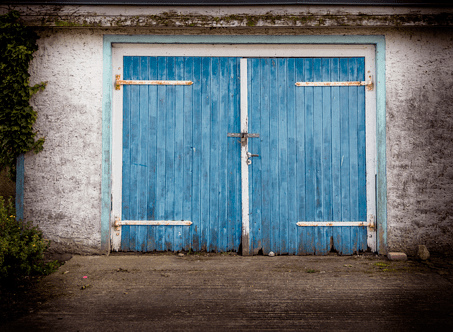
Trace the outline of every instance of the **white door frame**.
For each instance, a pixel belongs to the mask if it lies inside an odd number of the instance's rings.
[[[352,45],[318,44],[137,44],[120,43],[112,45],[112,78],[114,82],[116,74],[123,76],[123,56],[173,56],[238,57],[244,58],[255,57],[282,57],[286,58],[297,57],[365,57],[365,71],[367,81],[370,77],[376,77],[375,58],[375,45],[363,44]],[[113,91],[112,148],[112,210],[110,223],[111,243],[112,250],[117,251],[121,246],[121,227],[115,226],[115,220],[120,221],[122,201],[122,115],[123,89]],[[376,251],[376,227],[373,227],[376,216],[376,143],[376,88],[365,93],[366,121],[366,184],[367,206],[367,243],[373,252]],[[248,144],[241,144],[242,212],[242,218],[243,254],[248,254],[250,240],[249,229],[249,203],[247,154],[248,150]],[[248,129],[247,112],[247,78],[246,58],[241,63],[241,133],[247,133]]]

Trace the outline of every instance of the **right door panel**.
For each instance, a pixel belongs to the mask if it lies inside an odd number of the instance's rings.
[[[367,208],[366,187],[365,86],[319,87],[296,87],[294,82],[316,82],[361,81],[365,79],[365,58],[250,58],[248,64],[249,132],[260,133],[260,139],[249,139],[249,151],[261,157],[255,158],[250,166],[250,228],[252,252],[262,248],[264,255],[272,251],[278,254],[313,254],[324,255],[333,249],[341,254],[351,254],[367,249],[367,227],[350,226],[320,227],[299,227],[295,224],[300,221],[324,222],[331,221],[366,221]]]

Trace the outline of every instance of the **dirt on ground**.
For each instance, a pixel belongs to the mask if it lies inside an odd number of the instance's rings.
[[[57,272],[44,278],[32,280],[16,289],[1,289],[2,331],[135,331],[154,330],[183,331],[230,330],[323,330],[344,331],[363,330],[380,331],[384,330],[399,331],[453,331],[453,258],[435,256],[424,262],[415,260],[393,261],[373,255],[337,256],[261,256],[245,257],[232,253],[215,254],[207,253],[158,253],[144,254],[121,253],[108,256],[74,256],[62,265]]]

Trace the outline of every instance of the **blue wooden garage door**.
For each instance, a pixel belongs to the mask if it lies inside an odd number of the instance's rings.
[[[228,133],[240,133],[240,81],[239,58],[177,57],[124,57],[124,80],[192,80],[192,86],[124,86],[123,129],[122,220],[191,220],[192,226],[122,226],[121,249],[127,251],[180,250],[237,251],[241,243],[241,207],[240,140],[226,137]],[[260,138],[249,138],[249,152],[259,155],[250,164],[250,252],[274,252],[278,254],[326,254],[333,249],[344,255],[367,249],[366,227],[297,227],[299,221],[366,221],[365,136],[365,87],[296,87],[294,82],[363,81],[365,75],[363,58],[262,58],[247,60],[249,133],[260,133]]]
[[[239,106],[239,58],[177,57],[124,57],[124,80],[193,80],[193,86],[124,86],[123,103],[122,220],[188,220],[194,223],[189,226],[122,226],[121,250],[128,251],[197,250],[219,251],[238,250],[241,232],[240,145],[233,140],[227,140],[227,132],[239,132],[240,125]]]
[[[350,254],[367,248],[366,227],[296,227],[297,221],[366,221],[365,134],[365,87],[296,87],[294,82],[364,81],[364,58],[316,58],[294,59],[274,58],[270,59],[248,59],[248,70],[249,133],[260,133],[260,139],[249,139],[249,151],[261,157],[253,158],[250,170],[250,219],[251,251],[262,249],[265,255],[270,251],[281,254],[325,254],[334,249],[342,254]]]

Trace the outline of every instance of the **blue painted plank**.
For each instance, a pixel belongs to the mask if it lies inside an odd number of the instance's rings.
[[[277,102],[278,108],[278,161],[278,183],[279,207],[279,244],[277,248],[279,254],[288,254],[288,206],[287,202],[288,180],[288,164],[287,147],[288,143],[287,104],[287,92],[288,88],[287,77],[287,59],[280,58],[277,60],[278,80],[278,98]]]
[[[314,221],[316,217],[316,203],[315,199],[316,183],[316,172],[314,156],[315,154],[314,129],[314,87],[304,87],[305,97],[305,153],[306,165],[305,169],[306,197],[306,220],[310,221]],[[317,250],[314,241],[314,230],[311,228],[307,228],[304,240],[305,251],[309,253],[313,253]],[[313,68],[313,59],[305,59],[304,66],[304,71],[305,81],[312,82],[314,81]]]
[[[166,86],[166,93],[167,104],[166,113],[166,125],[165,138],[166,142],[165,151],[165,177],[166,185],[165,196],[166,194],[165,220],[175,220],[175,131],[174,129],[176,125],[175,120],[176,90],[176,86]],[[174,239],[174,226],[165,226],[165,239],[164,250],[171,250]],[[167,75],[166,79],[171,80],[175,79],[175,57],[167,57]]]
[[[210,147],[208,152],[210,156],[210,160],[209,165],[210,169],[209,174],[209,197],[210,201],[209,222],[210,230],[209,228],[208,251],[213,252],[218,250],[219,212],[219,194],[220,190],[219,185],[219,142],[220,138],[219,135],[221,130],[220,125],[219,112],[220,102],[219,98],[220,94],[219,75],[220,77],[219,58],[211,58],[211,69],[210,73],[211,77],[211,117],[210,140]]]
[[[193,85],[183,87],[184,98],[183,113],[183,128],[184,126],[183,141],[184,146],[183,154],[184,162],[183,169],[184,177],[183,190],[182,211],[183,219],[193,221],[192,207],[192,193],[193,159],[194,152],[193,147],[193,124],[192,115],[194,110],[193,103]],[[192,239],[194,226],[182,228],[183,235],[184,249],[186,250],[193,249]],[[185,57],[184,80],[193,80],[194,74],[194,58],[190,57]]]
[[[332,206],[331,201],[332,192],[331,191],[331,171],[332,167],[331,162],[331,153],[332,149],[331,142],[332,127],[331,112],[331,87],[322,87],[320,93],[320,109],[322,121],[318,128],[321,132],[317,135],[321,138],[321,147],[320,168],[318,171],[322,180],[319,184],[322,205],[320,213],[322,221],[328,221],[332,220],[331,209]],[[322,255],[328,254],[331,248],[330,239],[332,235],[332,227],[319,227],[317,234],[319,246],[316,253]],[[331,59],[323,58],[325,59],[321,59],[320,78],[321,81],[330,81],[330,67]]]
[[[202,87],[201,103],[202,107],[202,125],[201,129],[202,143],[202,160],[201,195],[201,243],[202,249],[208,250],[207,245],[209,241],[209,231],[210,199],[210,150],[211,124],[211,79],[210,75],[211,71],[211,58],[202,58],[202,79],[201,83]]]
[[[193,156],[192,209],[193,245],[193,250],[197,251],[201,250],[201,242],[202,240],[200,236],[202,228],[201,203],[202,205],[201,194],[202,164],[202,157],[203,153],[202,148],[202,106],[202,66],[201,57],[194,58],[193,81],[193,127],[192,131],[193,151]]]
[[[298,87],[295,91],[296,96],[295,111],[296,120],[295,121],[297,130],[296,131],[296,172],[297,176],[296,181],[296,193],[298,194],[297,201],[297,218],[296,222],[301,221],[306,221],[306,212],[305,208],[306,204],[306,185],[305,180],[306,168],[305,147],[305,88],[300,89]],[[297,255],[303,255],[307,254],[305,246],[307,235],[307,228],[301,227],[297,227]],[[296,77],[295,81],[305,81],[304,68],[304,59],[296,59],[295,67],[296,73]]]
[[[251,158],[252,163],[249,167],[249,184],[250,214],[250,234],[251,238],[249,252],[253,253],[254,249],[261,249],[262,245],[261,232],[261,161],[259,156]],[[260,89],[260,83],[262,78],[260,76],[260,59],[248,59],[248,72],[247,76],[248,80],[248,84],[249,127],[248,129],[250,133],[260,133],[260,102],[261,98]],[[260,138],[254,138],[249,140],[249,152],[260,155]]]
[[[359,87],[349,87],[349,139],[350,161],[350,213],[352,221],[358,221],[358,164],[358,124],[357,120],[358,114],[358,91]],[[351,227],[350,230],[351,241],[350,246],[350,254],[357,252],[359,241],[359,227]],[[351,58],[349,61],[349,80],[358,80],[357,69],[357,58]]]
[[[166,170],[165,166],[166,164],[166,135],[167,127],[166,129],[167,107],[167,86],[158,86],[158,90],[157,95],[158,95],[157,138],[157,147],[156,160],[157,172],[156,195],[157,196],[156,203],[156,220],[166,220],[166,176],[165,178]],[[164,244],[165,242],[165,226],[156,226],[156,250],[161,251],[165,250]],[[167,73],[166,58],[158,58],[158,79],[162,80],[167,78]]]
[[[295,93],[296,87],[294,83],[296,82],[296,61],[293,57],[287,60],[287,133],[287,157],[288,173],[287,190],[288,214],[287,227],[288,234],[287,247],[288,253],[293,254],[297,252],[297,227],[296,223],[299,221],[297,217],[298,213],[297,198],[297,145],[296,134],[298,130],[296,126],[296,98]]]
[[[220,95],[219,102],[219,131],[218,135],[219,153],[219,176],[218,183],[219,189],[218,196],[219,208],[218,213],[219,217],[218,240],[218,245],[219,251],[228,251],[228,219],[227,208],[229,203],[227,199],[228,185],[228,180],[227,182],[229,168],[227,167],[228,163],[228,141],[232,139],[227,138],[228,128],[228,112],[229,90],[228,92],[229,75],[228,58],[224,57],[219,59],[219,70],[220,74],[219,79],[219,89]]]
[[[315,217],[314,221],[323,221],[323,194],[322,159],[323,135],[322,137],[323,121],[323,90],[326,88],[320,87],[314,87],[313,104],[313,125],[314,155],[312,156],[314,165],[314,182],[315,186],[313,194],[315,202],[314,201],[315,211]],[[315,227],[313,230],[315,246],[315,254],[325,254],[324,245],[325,239],[323,229],[323,227]],[[322,81],[322,58],[315,58],[313,61],[313,77],[314,81],[318,82]]]
[[[156,193],[157,179],[157,160],[156,156],[157,152],[157,129],[158,125],[157,118],[158,98],[157,96],[158,86],[149,86],[148,89],[149,124],[148,131],[149,129],[148,140],[148,180],[149,178],[148,193],[147,220],[156,220],[156,201],[157,197]],[[146,250],[151,251],[156,248],[156,227],[148,227],[147,247]],[[151,80],[156,80],[158,76],[157,69],[157,57],[149,57],[149,69],[148,78]]]
[[[270,79],[270,105],[272,105],[272,109],[270,110],[269,141],[270,146],[269,149],[269,174],[270,178],[269,190],[271,194],[270,199],[270,217],[271,225],[270,229],[271,233],[271,251],[278,253],[280,248],[279,237],[279,221],[280,213],[279,206],[278,183],[278,138],[279,134],[278,129],[278,91],[278,82],[277,59],[270,59],[271,63],[269,81]]]
[[[186,219],[183,215],[183,201],[185,177],[184,168],[184,86],[175,86],[175,115],[174,138],[175,142],[174,149],[175,184],[174,195],[175,197],[174,220],[181,220]],[[172,251],[184,249],[182,229],[188,226],[174,226],[174,242],[172,246]],[[184,75],[184,58],[176,56],[174,64],[175,70],[174,79],[179,80],[183,80]]]
[[[332,107],[331,111],[332,115],[332,164],[331,168],[332,178],[332,221],[342,221],[341,188],[341,162],[342,158],[341,151],[341,133],[340,122],[341,118],[340,113],[340,87],[331,87],[332,95],[332,102],[331,100]],[[339,58],[333,58],[331,65],[331,78],[333,82],[340,81],[339,64]],[[341,237],[341,229],[338,227],[333,227],[332,231],[333,249],[338,250],[340,249]]]
[[[228,229],[227,233],[228,239],[228,243],[227,250],[238,250],[240,238],[241,216],[241,189],[240,185],[241,181],[240,176],[240,144],[238,139],[234,138],[228,138],[228,166],[227,170],[228,174]],[[239,99],[237,92],[239,88],[239,60],[235,58],[228,58],[228,72],[229,76],[228,87],[228,133],[240,133]]]
[[[139,142],[140,138],[139,115],[140,111],[139,106],[139,94],[140,86],[132,86],[130,94],[130,151],[130,175],[129,173],[130,181],[129,186],[130,190],[129,205],[130,217],[134,220],[138,220],[138,182],[139,154]],[[140,73],[140,57],[132,57],[132,64],[131,79],[135,80],[139,79]],[[127,226],[130,228],[129,243],[129,250],[136,251],[136,230],[137,226]]]
[[[261,94],[259,108],[261,120],[260,133],[260,157],[262,182],[261,186],[262,196],[261,227],[263,254],[266,255],[272,250],[271,245],[271,211],[272,197],[274,194],[269,187],[271,183],[270,160],[273,159],[270,144],[270,130],[271,102],[270,98],[271,90],[271,71],[272,59],[258,59],[261,70],[260,76],[258,78]]]
[[[131,86],[124,86],[123,97],[123,133],[122,152],[123,156],[122,167],[122,220],[130,220],[130,192],[129,188],[130,181],[129,174],[131,173],[130,164],[130,114]],[[122,227],[121,240],[121,249],[125,251],[129,251],[129,227]],[[133,65],[131,57],[124,57],[124,75],[125,79],[130,79]]]
[[[358,195],[359,199],[358,206],[358,220],[367,220],[367,208],[366,185],[366,138],[365,115],[365,87],[360,87],[358,90],[358,186],[359,184]],[[358,61],[357,76],[358,80],[365,80],[365,58],[359,58]],[[365,228],[359,230],[360,234],[359,240],[360,244],[359,250],[367,250],[367,232]]]
[[[349,221],[351,217],[350,210],[350,176],[349,133],[349,87],[340,87],[340,124],[341,136],[340,140],[341,156],[340,166],[341,178],[341,189],[342,221]],[[341,241],[339,250],[341,254],[350,254],[350,249],[348,245],[350,242],[350,227],[340,227],[338,229],[341,233]],[[349,59],[340,59],[340,81],[349,81]]]
[[[139,114],[138,119],[139,123],[138,128],[139,132],[138,136],[139,140],[139,145],[137,163],[137,220],[147,220],[148,188],[148,152],[149,144],[148,140],[149,126],[149,116],[148,112],[149,108],[148,101],[148,86],[139,86]],[[144,226],[135,226],[136,237],[135,250],[138,251],[145,251],[146,248],[147,232],[148,227]],[[138,79],[143,80],[147,80],[149,71],[148,66],[148,57],[139,57],[139,68]]]
[[[286,97],[287,92],[286,75],[286,59],[279,58],[277,61],[277,73],[278,95],[277,99],[278,123],[278,170],[277,181],[279,216],[278,220],[279,226],[279,234],[277,250],[279,254],[287,254],[287,217],[288,213],[287,198],[288,175],[287,174],[287,101]]]

